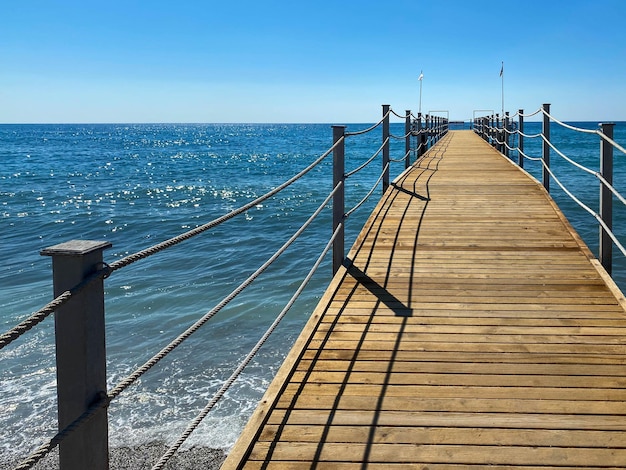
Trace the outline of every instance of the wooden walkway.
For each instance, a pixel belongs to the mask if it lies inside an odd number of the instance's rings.
[[[626,468],[626,319],[624,298],[541,187],[470,131],[450,132],[415,166],[396,181],[377,206],[348,256],[351,266],[338,272],[222,469],[287,469],[477,469]]]

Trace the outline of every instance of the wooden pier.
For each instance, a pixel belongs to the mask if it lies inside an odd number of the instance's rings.
[[[621,293],[570,226],[543,188],[471,131],[452,131],[389,188],[369,219],[348,256],[345,267],[338,272],[222,468],[317,469],[479,469],[626,468],[626,303]]]

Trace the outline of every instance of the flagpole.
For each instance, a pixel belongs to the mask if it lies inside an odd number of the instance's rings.
[[[504,114],[504,73],[503,62],[502,60],[501,72],[500,70],[501,82],[501,87],[502,109],[502,113],[501,115],[503,118]]]
[[[419,109],[418,111],[421,115],[422,99],[422,86],[423,76],[423,72],[421,71],[419,76],[418,79],[420,83],[420,90],[419,105]]]

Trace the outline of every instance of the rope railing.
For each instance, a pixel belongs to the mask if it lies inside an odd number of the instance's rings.
[[[58,296],[41,309],[31,315],[15,327],[0,336],[0,350],[34,327],[69,301],[71,297],[79,293],[96,280],[108,277],[111,273],[138,261],[142,260],[216,227],[240,214],[245,212],[272,197],[303,177],[327,158],[340,143],[338,141],[313,162],[294,176],[272,190],[250,202],[214,220],[150,247],[125,257],[109,265],[93,274],[71,289]]]
[[[377,123],[368,128],[361,130],[357,131],[347,132],[345,134],[346,137],[353,136],[362,135],[368,133],[372,131],[381,125],[389,116],[391,112],[392,111],[390,111],[383,115],[383,117]]]
[[[293,244],[327,205],[339,188],[334,188],[314,213],[269,259],[216,306],[197,321],[141,366],[115,386],[111,391],[106,394],[106,398],[93,405],[76,420],[52,438],[48,443],[43,445],[27,458],[18,468],[24,470],[33,466],[80,426],[84,424],[102,408],[106,406],[176,348],[180,345],[218,313],[243,291],[266,270]],[[328,156],[328,152],[323,155]]]
[[[532,161],[540,161],[543,159],[540,157],[532,157],[526,154],[525,153],[518,149],[518,152],[526,159]]]
[[[152,470],[161,470],[169,460],[180,448],[186,440],[201,423],[208,414],[229,389],[265,343],[281,322],[304,290],[313,276],[317,271],[321,263],[332,247],[333,243],[341,228],[337,228],[332,235],[330,239],[312,267],[291,298],[270,326],[230,376],[202,410],[191,422],[175,443],[163,454],[159,460],[152,468]]]
[[[539,138],[543,135],[541,133],[529,135],[519,131],[517,131],[517,134],[520,136],[531,139],[538,138]]]
[[[534,113],[524,114],[523,112],[519,111],[515,114],[522,117],[524,118],[531,117],[543,112],[543,110],[544,109],[540,108],[533,112]]]
[[[36,312],[32,313],[29,317],[5,333],[0,336],[0,349],[7,346],[47,318],[51,314],[64,305],[75,295],[79,293],[97,279],[102,279],[105,275],[105,268],[93,274],[71,289],[58,296]]]
[[[63,440],[74,434],[77,430],[109,405],[110,401],[107,395],[102,393],[98,400],[92,404],[77,418],[70,424],[60,431],[51,439],[47,443],[43,444],[39,447],[24,460],[15,467],[14,470],[29,470],[53,450],[60,445]]]
[[[547,117],[553,122],[565,128],[578,132],[592,134],[597,134],[597,130],[580,128],[581,127],[576,127],[565,123],[555,118],[549,113],[541,108],[542,113]]]
[[[336,187],[306,222],[263,264],[236,288],[213,308],[146,362],[127,377],[121,381],[109,393],[110,399],[114,399],[150,369],[187,339],[218,313],[240,294],[278,259],[300,236],[326,206],[339,188]]]
[[[547,170],[551,176],[560,188],[580,207],[591,215],[597,220],[599,224],[609,235],[612,240],[625,257],[626,255],[626,250],[616,237],[614,233],[608,226],[599,214],[592,209],[581,201],[557,178],[552,169],[548,167]]]
[[[564,154],[556,147],[555,147],[553,143],[542,134],[540,135],[541,139],[563,159],[572,165],[585,172],[591,175],[595,175],[599,173],[590,169],[568,157]]]
[[[549,182],[551,177],[567,196],[577,205],[596,219],[600,228],[599,259],[610,275],[612,268],[611,244],[615,245],[626,256],[624,249],[614,232],[612,226],[612,197],[616,198],[622,205],[626,206],[626,198],[612,185],[613,173],[613,148],[625,154],[626,149],[613,139],[613,124],[600,124],[601,129],[593,129],[583,128],[566,123],[555,118],[550,112],[550,105],[544,105],[533,113],[525,114],[520,110],[516,114],[519,118],[519,125],[513,130],[506,128],[507,119],[500,121],[498,115],[479,118],[474,120],[474,128],[477,133],[503,153],[513,151],[518,153],[520,167],[524,160],[541,162],[543,186],[549,191]],[[550,137],[550,125],[551,121],[569,131],[590,135],[597,135],[601,143],[600,149],[601,167],[599,172],[576,161],[567,155],[557,147]],[[598,179],[601,191],[600,204],[600,213],[596,212],[587,205],[583,203],[558,179],[550,165],[550,154],[551,150],[564,161],[581,171]],[[543,115],[542,132],[535,134],[528,134],[523,132],[523,118],[538,115]],[[542,143],[542,157],[531,157],[524,150],[524,139],[539,139]],[[518,139],[518,146],[510,146],[506,139],[500,139],[501,135],[515,135]]]
[[[73,287],[65,290],[52,301],[0,337],[0,349],[8,345],[62,307],[66,309],[77,308],[69,300],[79,295],[103,298],[102,281],[114,272],[208,231],[266,201],[303,177],[332,154],[334,159],[339,152],[343,154],[347,137],[359,136],[370,132],[383,125],[383,144],[367,161],[348,173],[341,171],[341,180],[333,185],[333,189],[308,219],[285,243],[244,281],[195,322],[107,392],[106,385],[95,387],[102,390],[97,399],[89,399],[93,404],[87,408],[46,443],[42,445],[16,467],[21,470],[30,469],[51,451],[86,423],[103,414],[106,421],[106,407],[170,353],[201,328],[258,278],[293,244],[332,201],[334,205],[346,188],[345,180],[369,165],[382,154],[382,170],[373,186],[359,202],[348,211],[342,210],[340,223],[333,223],[333,231],[330,240],[294,295],[277,317],[272,325],[220,389],[190,424],[181,437],[168,450],[153,468],[161,468],[205,417],[241,373],[268,338],[299,296],[331,248],[342,256],[345,221],[369,199],[382,180],[384,191],[388,185],[391,162],[405,162],[407,169],[413,152],[418,158],[447,131],[447,121],[439,118],[418,116],[415,121],[411,120],[413,116],[408,110],[402,117],[385,104],[382,120],[370,127],[359,131],[343,133],[328,150],[299,172],[267,193],[215,219],[188,231],[108,264],[103,261],[98,262],[93,273],[85,277]],[[405,119],[405,135],[399,138],[389,132],[389,118],[391,114]],[[392,159],[389,155],[391,139],[406,140],[404,155],[401,159]],[[60,401],[62,389],[69,385],[58,383]],[[417,138],[415,145],[411,145],[411,138]],[[96,249],[100,252],[111,244]],[[87,311],[80,315],[93,315]],[[50,256],[62,256],[51,252]]]
[[[368,166],[380,155],[384,148],[389,142],[389,139],[386,139],[376,152],[367,160],[365,162],[354,169],[346,173],[344,177],[348,178],[359,172]]]
[[[397,117],[402,119],[406,118],[406,115],[401,115],[396,112],[392,107],[390,110],[390,113]]]
[[[382,180],[386,170],[389,168],[389,162],[385,167],[377,180],[369,191],[353,208],[349,210],[345,213],[345,217],[348,218],[357,210],[369,199],[376,189]]]
[[[402,136],[397,136],[393,134],[390,134],[390,137],[397,140],[403,140],[413,134],[410,132],[409,132]]]
[[[395,159],[391,158],[390,159],[391,162],[395,162],[397,163],[406,161],[410,156],[412,152],[412,150],[409,150],[403,157],[399,159]]]
[[[603,140],[608,143],[621,152],[626,155],[626,148],[623,146],[619,144],[609,137],[604,134],[604,133],[600,131],[596,131],[596,132],[600,137]]]
[[[576,127],[563,122],[558,120],[552,116],[548,113],[544,111],[545,115],[554,122],[565,128],[578,132],[591,134],[595,134],[597,135],[618,150],[626,155],[626,149],[612,139],[607,136],[599,130],[595,129],[588,129]]]

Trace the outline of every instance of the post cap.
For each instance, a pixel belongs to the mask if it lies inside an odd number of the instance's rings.
[[[107,241],[72,240],[43,249],[40,253],[43,256],[54,256],[58,255],[65,256],[83,256],[95,251],[102,250],[112,247],[112,243]]]

